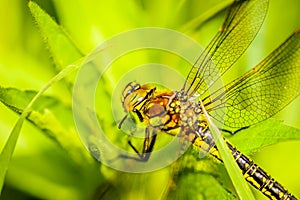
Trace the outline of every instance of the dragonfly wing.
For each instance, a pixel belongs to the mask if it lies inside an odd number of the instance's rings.
[[[210,86],[225,72],[231,67],[247,48],[255,37],[263,22],[268,9],[268,0],[235,0],[230,9],[218,33],[199,57],[189,73],[182,90],[190,97],[196,92],[200,93],[200,94],[207,90],[207,84]]]
[[[248,126],[264,120],[274,115],[288,104],[300,94],[300,28],[298,28],[290,37],[259,64],[239,78],[230,83],[225,86],[225,90],[223,89],[218,90],[212,94],[207,98],[203,100],[203,102],[207,109],[213,117],[219,121],[224,121],[224,124],[229,127],[239,128]],[[222,112],[217,111],[224,109]],[[227,113],[221,113],[225,111]]]

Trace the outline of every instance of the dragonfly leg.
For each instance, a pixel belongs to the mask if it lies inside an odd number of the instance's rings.
[[[224,132],[228,133],[232,135],[234,135],[239,132],[245,129],[249,128],[249,126],[245,126],[245,127],[240,128],[234,131],[232,131],[225,129],[220,128],[219,130],[223,131]]]
[[[147,127],[145,131],[145,137],[143,146],[142,151],[143,152],[139,152],[136,147],[132,144],[131,140],[128,140],[128,143],[133,150],[135,151],[139,158],[134,157],[125,155],[121,155],[121,157],[129,158],[132,159],[144,162],[146,162],[149,158],[154,146],[156,139],[156,131],[154,130],[148,130],[152,128],[148,127]]]

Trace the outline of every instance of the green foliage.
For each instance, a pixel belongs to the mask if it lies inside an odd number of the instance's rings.
[[[255,153],[261,149],[261,148],[281,142],[285,142],[291,140],[300,140],[300,134],[299,129],[289,126],[285,125],[280,121],[276,119],[269,119],[264,121],[238,133],[230,138],[230,141],[237,146],[239,150],[246,154],[250,155]],[[244,139],[247,138],[247,140]]]
[[[181,177],[177,182],[177,188],[173,192],[170,192],[168,199],[201,199],[205,200],[222,199],[236,199],[233,195],[222,186],[211,174],[199,173],[196,172],[190,173],[187,172],[185,176]],[[205,185],[205,187],[202,186]]]
[[[60,1],[54,0],[47,4],[52,6],[42,8],[33,1],[8,2],[3,0],[0,4],[4,32],[0,32],[0,101],[2,101],[0,127],[0,184],[5,183],[1,199],[14,199],[20,195],[20,199],[36,198],[41,199],[88,199],[92,198],[115,199],[165,199],[235,199],[235,192],[225,169],[222,164],[209,158],[201,159],[189,152],[182,159],[168,168],[145,174],[128,174],[117,172],[102,165],[92,158],[79,139],[73,120],[71,100],[72,85],[74,80],[72,72],[77,69],[88,52],[100,42],[115,34],[134,28],[149,26],[165,27],[183,31],[201,42],[210,40],[218,28],[223,18],[223,11],[231,1],[163,1],[81,1]],[[227,136],[230,141],[246,154],[251,155],[270,145],[275,145],[280,142],[298,141],[300,137],[299,129],[288,126],[277,120],[271,119],[239,132],[233,136]],[[280,3],[270,0],[270,12],[265,27],[250,51],[251,61],[246,61],[248,54],[239,64],[243,65],[253,63],[251,52],[262,54],[274,48],[278,43],[274,44],[270,41],[280,41],[287,37],[296,26],[299,2],[291,0],[286,4],[288,13],[275,13],[283,8]],[[122,72],[129,70],[128,66],[108,72],[113,77],[107,77],[114,85],[122,75]],[[288,113],[284,118],[299,128],[299,112]],[[107,84],[99,94],[99,98],[106,98],[112,94]],[[126,65],[140,63],[145,55],[138,59],[136,54]],[[99,116],[100,121],[111,114],[106,106]],[[300,185],[296,183],[291,191],[299,195]],[[280,22],[287,27],[276,29],[281,19],[291,23]],[[126,139],[114,136],[117,142],[126,144]],[[287,159],[293,159],[300,152],[295,148],[295,155],[287,155]],[[108,129],[115,130],[115,124],[106,124]],[[276,156],[269,156],[263,159],[276,160]],[[188,69],[178,67],[180,72],[186,73]],[[295,172],[286,172],[286,176],[295,176]],[[262,48],[261,40],[266,41]],[[268,33],[269,38],[262,38]],[[285,172],[290,167],[285,166]],[[288,142],[285,148],[289,148]]]
[[[64,67],[82,57],[83,55],[73,41],[59,25],[54,22],[52,18],[39,7],[35,2],[29,1],[28,5],[37,25],[38,25],[40,31],[45,41],[53,59],[54,64],[57,66],[58,70],[60,70]]]
[[[241,175],[240,170],[233,157],[230,151],[227,147],[226,141],[222,139],[218,139],[218,138],[222,138],[222,136],[218,128],[211,122],[210,121],[210,126],[209,126],[217,147],[220,154],[225,167],[228,172],[228,174],[234,186],[236,192],[239,199],[249,199],[254,200],[254,197],[242,174]]]

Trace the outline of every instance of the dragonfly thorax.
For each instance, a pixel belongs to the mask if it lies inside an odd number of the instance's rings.
[[[208,126],[205,118],[198,102],[192,101],[188,101],[181,92],[169,91],[157,91],[155,86],[149,85],[148,84],[142,85],[135,82],[130,82],[124,89],[122,95],[122,101],[125,111],[138,117],[141,122],[145,123],[145,126],[150,126],[173,135],[177,134],[179,132],[173,130],[180,128],[180,132],[186,136],[192,134],[198,137],[206,130]]]

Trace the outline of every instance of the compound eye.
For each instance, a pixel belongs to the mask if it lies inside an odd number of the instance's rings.
[[[141,88],[140,84],[139,84],[135,82],[131,82],[127,84],[124,89],[122,93],[122,99],[121,99],[124,104],[125,99],[131,94],[137,90]]]

